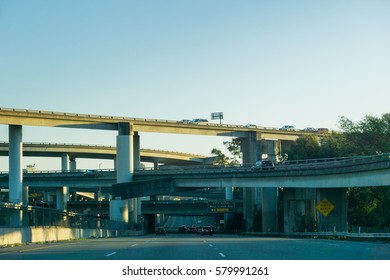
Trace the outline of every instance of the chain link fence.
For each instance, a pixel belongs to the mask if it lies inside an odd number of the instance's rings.
[[[129,229],[129,225],[123,222],[113,221],[106,217],[69,212],[43,207],[30,205],[26,206],[8,203],[0,203],[0,227],[67,227],[72,228],[107,229],[113,230],[122,229]]]

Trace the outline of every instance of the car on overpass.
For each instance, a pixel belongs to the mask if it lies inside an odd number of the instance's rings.
[[[317,132],[317,129],[313,127],[306,127],[302,130],[304,131],[309,132]]]
[[[256,129],[257,127],[257,125],[253,124],[248,124],[244,125],[244,128],[251,128]]]
[[[294,126],[290,125],[283,125],[280,129],[280,130],[289,131],[294,131],[295,130]]]
[[[258,160],[252,168],[255,169],[273,169],[275,166],[274,162],[270,160]]]
[[[208,123],[208,120],[207,119],[197,118],[198,119],[194,119],[189,122],[191,124],[204,124]]]

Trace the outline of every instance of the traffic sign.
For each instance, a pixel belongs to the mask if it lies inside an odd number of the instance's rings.
[[[220,121],[220,125],[221,123],[222,118],[223,120],[223,112],[217,112],[215,113],[211,113],[211,120],[214,120],[219,119]]]
[[[328,199],[324,198],[321,202],[316,205],[316,209],[325,217],[329,215],[330,213],[335,207]]]
[[[215,213],[223,213],[234,212],[234,206],[233,202],[229,201],[210,201],[209,204],[209,211]]]

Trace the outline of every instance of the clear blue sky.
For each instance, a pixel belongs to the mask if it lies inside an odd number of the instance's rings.
[[[369,114],[379,116],[389,111],[390,85],[390,1],[382,0],[264,1],[195,0],[103,1],[80,1],[0,0],[0,107],[180,120],[200,117],[210,119],[210,112],[224,112],[224,123],[239,124],[253,123],[262,126],[279,127],[290,123],[299,129],[308,126],[337,129],[338,118],[342,115],[357,121]],[[75,132],[58,129],[24,128],[24,141],[115,144],[115,134],[100,132]],[[207,138],[178,137],[176,142],[171,136],[146,135],[141,138],[143,147],[209,154],[216,140]],[[0,141],[7,141],[7,127],[0,126]]]

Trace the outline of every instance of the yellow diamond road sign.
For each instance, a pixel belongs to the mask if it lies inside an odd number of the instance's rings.
[[[316,209],[325,217],[329,215],[329,214],[335,207],[332,203],[325,198],[321,201],[321,202],[316,205]]]

